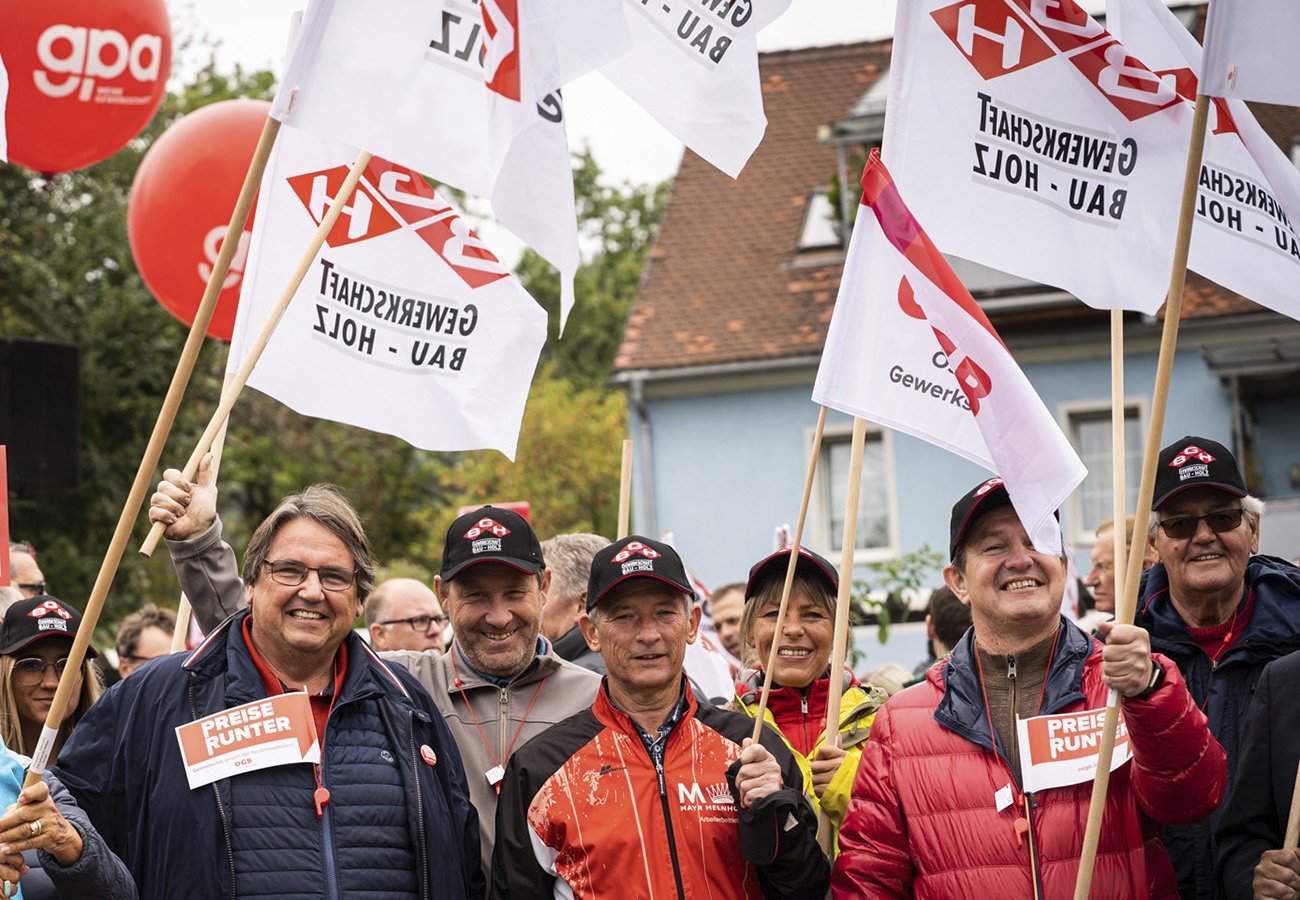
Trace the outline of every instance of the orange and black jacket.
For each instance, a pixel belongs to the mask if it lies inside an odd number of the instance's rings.
[[[656,764],[631,719],[611,703],[603,685],[592,707],[556,724],[514,753],[508,765],[498,809],[490,898],[611,897],[662,900],[697,898],[824,898],[829,885],[829,864],[817,845],[815,815],[805,798],[800,771],[786,744],[766,726],[760,740],[781,766],[784,788],[745,811],[734,801],[734,773],[744,739],[750,736],[754,722],[746,716],[698,704],[688,691],[687,709],[666,739],[662,764]]]

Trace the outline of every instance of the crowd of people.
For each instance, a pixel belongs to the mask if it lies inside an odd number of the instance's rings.
[[[1257,553],[1263,511],[1226,446],[1188,435],[1160,452],[1148,535],[1133,535],[1133,522],[1100,525],[1087,582],[1100,612],[1081,624],[1063,613],[1068,561],[1033,546],[1000,479],[987,479],[958,498],[951,509],[949,559],[925,620],[935,660],[897,691],[831,668],[839,571],[810,549],[780,550],[754,562],[747,579],[713,591],[711,614],[718,643],[736,662],[734,695],[718,705],[688,677],[687,648],[700,637],[702,610],[684,560],[674,547],[645,536],[560,535],[542,543],[526,518],[486,505],[453,521],[432,586],[404,577],[376,583],[376,561],[358,513],[336,489],[317,485],[285,498],[249,539],[241,568],[223,536],[211,463],[205,460],[193,482],[169,469],[150,505],[204,638],[195,649],[171,654],[176,617],[150,604],[119,624],[115,670],[90,657],[41,781],[21,788],[82,616],[52,593],[30,545],[10,545],[11,578],[0,636],[0,791],[0,876],[5,896],[99,898],[540,898],[544,897],[1059,898],[1074,892],[1093,782],[1031,789],[1017,723],[1033,716],[1096,710],[1118,696],[1131,757],[1110,775],[1090,896],[1112,898],[1300,898],[1300,851],[1283,848],[1300,753],[1300,567]],[[261,765],[196,784],[178,728],[239,718],[235,711],[294,693],[316,734],[308,762]],[[1114,541],[1123,536],[1145,564],[1134,623],[1115,621]],[[777,625],[789,565],[795,568],[787,612]],[[825,727],[838,696],[838,727]]]

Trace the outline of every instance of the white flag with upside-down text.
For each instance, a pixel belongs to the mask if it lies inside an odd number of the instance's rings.
[[[610,0],[610,4],[625,10],[634,45],[633,50],[602,66],[600,72],[689,148],[729,176],[736,178],[763,137],[767,125],[759,76],[756,38],[759,31],[787,11],[792,0],[707,0],[701,3],[684,0]]]
[[[1300,4],[1292,0],[1210,0],[1205,35],[1204,92],[1209,95],[1295,106],[1300,105]]]
[[[1300,319],[1300,246],[1294,224],[1300,220],[1300,172],[1260,126],[1244,101],[1215,97],[1210,108],[1189,257],[1189,268],[1236,292],[1293,319]],[[1124,42],[1177,88],[1185,103],[1194,103],[1201,64],[1201,49],[1185,26],[1158,0],[1112,0],[1109,8],[1110,22]]]
[[[1166,297],[1192,115],[1177,93],[1071,0],[911,0],[898,3],[883,154],[904,194],[945,252],[1068,291],[1092,307],[1155,312]]]
[[[617,3],[601,0],[386,0],[381,5],[335,0],[313,0],[271,114],[284,123],[363,148],[457,188],[488,198],[500,222],[562,272],[561,325],[573,305],[573,276],[579,261],[573,182],[561,86],[628,48],[627,28]]]
[[[447,202],[416,172],[374,156],[274,332],[248,383],[301,413],[395,435],[420,448],[435,450],[494,448],[513,458],[526,398],[547,328],[546,314]],[[242,363],[359,152],[354,148],[286,127],[281,130],[263,178],[228,364],[232,372]]]
[[[863,194],[812,399],[826,406],[894,428],[944,448],[999,474],[1030,537],[1040,550],[1059,555],[1062,541],[1055,511],[1084,478],[1087,470],[984,314],[905,205],[885,166],[874,153],[862,173]]]

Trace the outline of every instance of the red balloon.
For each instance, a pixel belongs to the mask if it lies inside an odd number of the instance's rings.
[[[137,267],[152,293],[166,309],[186,324],[192,324],[270,108],[269,102],[238,98],[201,107],[170,126],[151,146],[137,171],[130,194],[127,219],[129,242]],[[231,338],[253,222],[250,214],[206,333],[228,342]]]
[[[171,32],[164,0],[0,0],[0,50],[10,81],[7,111],[8,148],[10,160],[43,173],[68,171],[91,165],[116,153],[146,126],[163,99],[171,58]]]

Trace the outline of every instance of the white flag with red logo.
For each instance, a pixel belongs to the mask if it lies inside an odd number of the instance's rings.
[[[1040,550],[1059,554],[1062,540],[1054,512],[1087,474],[1084,465],[977,304],[905,205],[886,168],[873,153],[862,175],[863,195],[813,393],[814,402],[894,428],[944,448],[1000,474],[1028,534]]]
[[[546,333],[546,314],[444,199],[415,171],[374,157],[291,302],[248,382],[299,412],[398,436],[418,447],[434,450],[495,448],[512,458],[529,387]],[[273,151],[263,180],[228,365],[237,370],[278,299],[303,250],[345,178],[358,150],[284,127]]]
[[[611,0],[611,5],[623,6],[634,41],[634,50],[601,67],[600,72],[695,153],[735,179],[763,137],[766,126],[759,75],[756,38],[759,31],[785,13],[792,0],[729,0],[694,3],[669,3],[658,0]]]
[[[1091,306],[1155,312],[1165,299],[1192,115],[1176,92],[1070,0],[912,0],[898,4],[883,152],[909,202],[946,252],[1025,278],[1067,290]]]
[[[1300,245],[1294,223],[1300,222],[1300,172],[1256,121],[1245,101],[1217,98],[1212,103],[1206,137],[1189,258],[1189,268],[1234,291],[1291,318],[1300,319]],[[1158,0],[1114,0],[1109,7],[1110,22],[1123,41],[1175,87],[1189,105],[1195,101],[1202,50],[1186,27]]]
[[[1209,5],[1205,35],[1205,67],[1204,92],[1209,95],[1295,106],[1300,105],[1300,4],[1292,0],[1213,0]]]
[[[7,71],[4,65],[3,58],[0,58],[0,162],[7,162],[7,110],[8,78]]]
[[[627,48],[626,28],[618,5],[605,0],[386,0],[381,4],[316,0],[309,9],[271,114],[281,121],[328,138],[360,146],[447,184],[490,199],[499,221],[561,271],[562,279],[561,324],[573,305],[572,279],[579,263],[574,191],[560,86]]]

